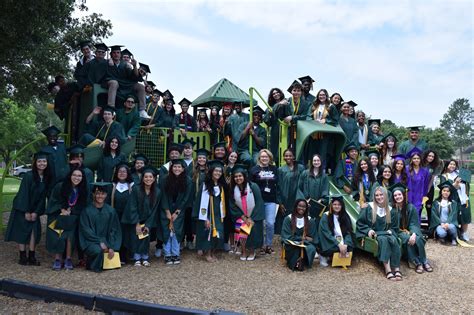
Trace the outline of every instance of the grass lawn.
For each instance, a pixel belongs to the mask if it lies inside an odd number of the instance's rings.
[[[13,194],[4,195],[3,198],[2,203],[0,206],[0,212],[7,211],[9,211],[12,205],[13,199],[15,195],[19,188],[20,182],[21,181],[15,178],[6,178],[4,183],[3,190],[4,193],[11,193]]]

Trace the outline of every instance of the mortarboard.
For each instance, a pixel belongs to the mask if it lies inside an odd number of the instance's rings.
[[[108,46],[103,43],[98,43],[94,45],[94,46],[97,52],[97,50],[106,51],[104,52],[108,51]]]
[[[139,62],[139,68],[143,69],[146,73],[151,73],[150,67],[146,64],[142,63]]]
[[[220,160],[212,160],[207,163],[209,168],[216,168],[218,167],[223,169],[224,167],[224,163]]]
[[[33,157],[35,160],[42,159],[46,159],[50,153],[48,152],[43,151],[39,151],[35,153],[34,153]]]
[[[67,149],[68,153],[71,154],[77,155],[84,154],[84,152],[85,146],[84,146],[80,144],[75,144]]]
[[[403,154],[395,154],[397,155],[393,155],[390,157],[396,161],[401,160],[405,161],[407,158],[407,156]]]
[[[292,93],[293,87],[295,86],[300,89],[302,88],[301,83],[296,80],[294,80],[292,84],[291,84],[287,90],[290,93]]]
[[[451,181],[447,180],[443,182],[438,185],[438,188],[441,190],[446,187],[450,188],[451,192],[456,191],[456,188],[452,185]]]
[[[187,98],[183,98],[180,102],[177,103],[181,106],[188,104],[187,105],[189,106],[191,104],[191,100],[190,102]]]
[[[116,51],[121,51],[121,47],[123,47],[123,45],[112,45],[114,46],[110,46],[110,48],[111,52]]]
[[[117,110],[113,107],[109,105],[108,105],[104,107],[103,107],[102,111],[103,113],[107,111],[107,112],[111,112],[113,115],[116,111]]]
[[[253,108],[253,112],[254,116],[256,114],[263,115],[264,111],[261,107],[257,106],[254,106]]]
[[[300,77],[299,79],[301,83],[306,82],[304,81],[309,81],[311,84],[316,81],[310,76],[308,75],[306,76]]]
[[[210,154],[210,153],[207,149],[203,148],[199,148],[201,149],[196,150],[196,156],[204,156],[208,157]]]
[[[188,144],[190,144],[192,148],[195,144],[195,142],[193,140],[189,138],[185,138],[181,143],[182,146],[183,144],[183,147]]]
[[[388,188],[389,191],[393,193],[392,194],[397,190],[403,192],[401,193],[405,193],[407,190],[407,186],[406,186],[400,182],[395,184],[394,184],[389,187]]]
[[[370,150],[366,150],[365,152],[365,156],[369,157],[369,159],[372,155],[376,155],[378,159],[380,157],[380,153],[377,151],[379,150],[373,149]]]
[[[245,165],[241,164],[237,164],[233,167],[232,172],[232,174],[240,173],[245,174],[247,174],[247,167]]]
[[[215,149],[221,147],[225,148],[227,144],[225,141],[223,141],[221,142],[216,143],[213,145],[213,149]]]
[[[80,41],[78,44],[79,48],[81,49],[85,47],[90,47],[92,46],[90,40],[82,40],[84,41]]]
[[[415,131],[419,132],[421,130],[419,129],[423,127],[421,126],[412,126],[407,128],[411,131]]]
[[[175,98],[174,97],[172,93],[168,90],[168,89],[164,91],[163,94],[164,95],[171,99]]]
[[[135,161],[140,160],[144,162],[146,163],[144,164],[148,164],[148,159],[145,155],[141,153],[138,153],[133,156],[133,157]]]
[[[347,104],[353,107],[356,107],[358,104],[351,100],[347,101],[346,101],[341,104]]]
[[[349,143],[349,145],[348,143],[344,149],[344,150],[347,154],[349,151],[354,149],[355,150],[359,151],[357,146],[352,142]]]
[[[381,124],[381,120],[379,119],[369,119],[368,121],[368,125],[371,126],[374,124],[377,124],[380,128]]]
[[[108,187],[113,184],[109,182],[94,182],[96,183],[91,183],[89,184],[91,188],[92,192],[94,192],[97,190],[105,192],[108,192]]]
[[[57,127],[53,125],[54,126],[50,126],[43,130],[42,131],[42,132],[46,137],[50,135],[57,135],[61,132],[60,131]]]
[[[384,142],[389,138],[393,138],[393,139],[396,143],[398,140],[393,133],[389,132],[391,133],[389,133],[382,138],[380,142]]]
[[[142,171],[142,174],[148,173],[152,173],[155,176],[159,174],[159,171],[154,167],[150,165],[146,166],[145,166]]]
[[[420,156],[424,152],[418,148],[419,147],[415,147],[417,146],[413,147],[409,152],[407,152],[406,156],[409,158],[413,157],[416,154]]]
[[[169,145],[168,152],[168,153],[172,151],[177,151],[181,154],[183,150],[183,145],[178,143],[172,143]]]
[[[180,165],[184,168],[188,167],[187,166],[187,165],[183,158],[182,160],[181,158],[179,159],[175,159],[171,160],[171,165]]]
[[[122,52],[122,56],[126,55],[130,57],[134,56],[133,55],[128,49],[124,49]]]
[[[147,86],[151,86],[152,88],[156,87],[156,86],[153,81],[145,81],[145,82]]]

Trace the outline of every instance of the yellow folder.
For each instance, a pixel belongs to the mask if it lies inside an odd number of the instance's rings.
[[[352,257],[352,252],[347,252],[347,253],[346,257],[340,257],[340,253],[339,252],[335,252],[333,255],[332,263],[332,267],[337,267],[339,266],[345,268],[343,269],[347,269],[346,267],[351,265]]]
[[[143,239],[149,236],[149,233],[148,232],[144,233],[142,232],[142,233],[137,234],[139,240]],[[145,226],[145,224],[141,224],[140,226],[141,226],[143,232],[143,230],[143,229]]]
[[[48,226],[49,228],[55,232],[60,236],[61,236],[61,235],[63,231],[63,230],[58,229],[54,228],[56,227],[57,220],[55,220],[51,222]]]
[[[240,227],[240,231],[246,234],[247,235],[249,235],[251,232],[253,225],[253,224],[248,225],[244,223]]]
[[[108,257],[108,253],[103,253],[104,257],[103,262],[103,269],[106,270],[121,268],[120,256],[118,252],[115,252],[115,253],[112,259],[109,259]]]
[[[298,247],[304,248],[307,246],[303,243],[305,242],[297,242],[290,240],[287,241],[287,242],[292,245]]]

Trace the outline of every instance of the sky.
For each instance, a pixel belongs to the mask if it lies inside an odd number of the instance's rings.
[[[190,0],[186,1],[118,0],[89,1],[85,2],[91,12],[100,13],[113,24],[112,36],[104,40],[107,45],[118,44],[125,45],[139,61],[150,65],[151,73],[148,78],[162,90],[170,89],[177,102],[184,97],[193,100],[222,78],[226,78],[248,93],[249,87],[255,87],[265,99],[272,87],[279,87],[290,97],[286,90],[296,78],[309,75],[316,80],[312,94],[324,87],[330,93],[339,92],[345,100],[352,100],[359,104],[358,108],[374,118],[388,119],[401,126],[422,125],[435,128],[451,103],[458,98],[468,98],[472,105],[474,92],[474,37],[473,4],[470,0],[430,1],[381,0],[365,1],[260,1]]]

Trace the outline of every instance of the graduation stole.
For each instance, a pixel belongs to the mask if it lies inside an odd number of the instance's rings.
[[[115,197],[116,187],[117,184],[115,183],[113,183],[113,187],[111,195],[111,205],[114,209],[115,202],[114,197]],[[130,195],[131,193],[131,187],[133,187],[129,184],[131,183],[127,183],[129,192]]]
[[[363,131],[362,136],[363,134],[364,140],[364,144],[367,144],[368,138],[368,128],[366,124],[364,124]],[[359,128],[358,132],[361,133],[361,131],[359,127],[358,130]]]
[[[209,241],[212,233],[212,237],[220,237],[219,233],[216,228],[215,219],[215,212],[213,201],[215,191],[213,187],[213,194],[209,194],[209,192],[206,188],[206,184],[203,184],[201,199],[199,216],[198,219],[202,221],[208,221],[209,210],[210,211],[211,223],[212,227],[208,238]],[[221,200],[220,207],[221,223],[225,217],[226,213],[225,200],[225,195],[224,190],[219,186]]]
[[[110,125],[110,126],[107,127],[103,140],[107,139],[107,136],[111,127],[115,121],[112,121]],[[105,123],[104,123],[99,130],[96,136],[96,138],[99,138],[99,135],[106,125]]]
[[[296,115],[298,112],[301,101],[301,96],[298,100],[296,105],[295,107],[294,99],[292,96],[291,101],[292,105],[294,109],[294,113],[292,114]]]
[[[184,129],[191,130],[192,128],[192,122],[191,117],[187,112],[185,117],[183,113],[181,113],[180,116],[179,124],[184,126]]]
[[[151,125],[153,121],[157,110],[159,106],[157,103],[157,106],[154,108],[153,113],[149,121],[148,125]],[[154,102],[150,102],[147,107],[146,110],[148,112],[150,108],[150,107],[153,103]]]
[[[352,161],[348,156],[345,160],[345,175],[348,179],[352,180],[352,179],[354,175],[353,165]]]
[[[321,106],[321,104],[318,104],[313,112],[313,120],[317,121],[318,120],[322,119],[326,119],[326,118],[328,114],[328,109],[324,104],[324,108],[321,117],[317,117],[319,116],[319,106]],[[317,132],[319,133],[314,133],[311,135],[314,140],[318,140],[323,138],[323,133],[321,133]]]

